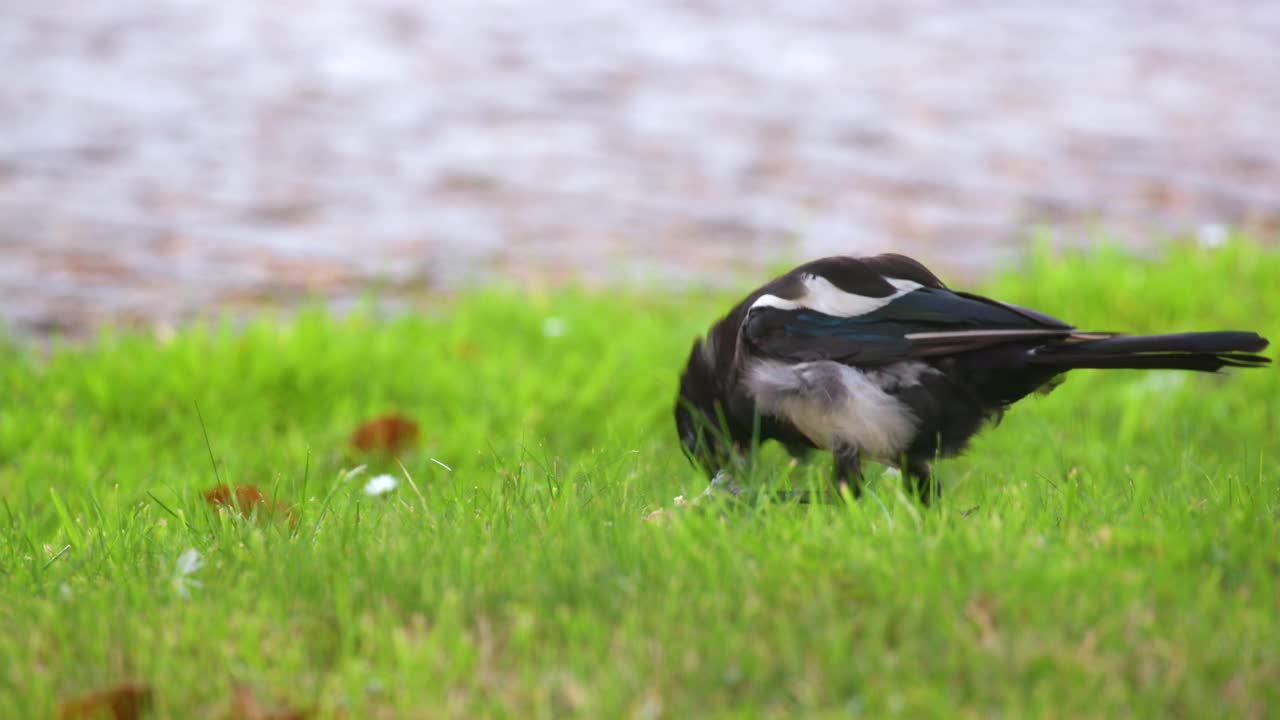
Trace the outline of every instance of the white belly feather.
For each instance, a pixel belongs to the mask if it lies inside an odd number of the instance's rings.
[[[761,413],[787,420],[816,445],[825,449],[841,444],[856,448],[871,458],[895,462],[910,445],[916,434],[918,420],[906,405],[888,393],[866,372],[831,361],[820,361],[792,364],[775,361],[761,361],[749,367],[744,380]],[[902,363],[900,369],[893,366],[872,372],[876,375],[891,371],[899,381],[914,385],[922,368],[928,368],[921,363]]]

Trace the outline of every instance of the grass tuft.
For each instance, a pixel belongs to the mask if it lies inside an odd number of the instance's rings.
[[[1078,371],[1054,394],[1021,403],[965,457],[938,465],[942,499],[927,511],[906,497],[894,476],[877,477],[862,500],[812,507],[754,499],[677,509],[671,498],[698,495],[704,485],[677,450],[671,418],[676,376],[691,341],[737,298],[707,293],[672,295],[566,290],[535,296],[481,290],[404,317],[381,318],[372,305],[342,318],[309,309],[290,319],[195,325],[167,339],[107,331],[90,344],[49,351],[0,342],[0,658],[0,718],[49,717],[62,701],[137,678],[153,689],[152,717],[207,717],[253,690],[281,704],[349,717],[638,717],[1031,716],[1262,717],[1280,704],[1280,450],[1277,439],[1280,378],[1274,368],[1213,375]],[[1280,255],[1240,239],[1218,249],[1173,246],[1156,262],[1140,262],[1115,249],[1084,255],[1037,254],[1024,269],[978,289],[1094,329],[1145,332],[1252,328],[1280,341]],[[363,422],[393,413],[417,422],[416,445],[398,453],[364,454],[350,440]],[[295,525],[210,508],[203,494],[221,485],[256,488],[289,508]],[[826,462],[793,468],[771,451],[760,475],[801,485],[825,480]],[[367,478],[385,472],[400,481],[387,495],[365,494]]]

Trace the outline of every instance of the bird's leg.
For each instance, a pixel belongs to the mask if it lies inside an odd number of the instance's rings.
[[[736,497],[742,494],[744,488],[724,469],[720,469],[712,478],[708,487],[704,493],[704,495],[710,496],[720,492],[724,492],[731,496]]]
[[[735,445],[712,475],[708,486],[702,496],[711,496],[724,493],[732,497],[741,496],[745,489],[736,476],[740,477],[746,473],[748,461],[747,455],[743,448]]]
[[[905,470],[903,475],[909,482],[909,486],[917,495],[923,505],[928,505],[940,494],[940,489],[933,479],[931,468],[928,462],[924,460],[908,460],[903,466]]]
[[[849,445],[837,444],[833,449],[834,465],[833,489],[832,497],[838,497],[842,486],[848,486],[851,492],[855,498],[860,496],[864,479],[859,450]]]

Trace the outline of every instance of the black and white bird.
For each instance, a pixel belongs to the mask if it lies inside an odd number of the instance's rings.
[[[677,431],[686,456],[705,470],[715,486],[726,480],[726,470],[746,458],[755,441],[778,440],[797,458],[816,448],[834,454],[834,488],[846,482],[856,494],[861,483],[861,460],[869,459],[900,468],[924,502],[936,492],[931,481],[931,462],[960,452],[973,435],[1012,404],[1031,393],[1051,388],[1065,371],[1076,369],[1175,369],[1214,372],[1226,367],[1259,367],[1270,361],[1259,354],[1269,343],[1255,332],[1230,331],[1131,336],[1108,332],[1084,332],[1046,314],[948,288],[923,264],[898,254],[867,257],[830,257],[803,264],[751,293],[694,344],[682,376],[675,411]]]

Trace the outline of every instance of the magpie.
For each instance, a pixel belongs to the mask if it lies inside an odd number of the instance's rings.
[[[958,454],[988,421],[998,420],[1009,406],[1032,393],[1049,391],[1072,369],[1172,369],[1215,372],[1225,367],[1260,367],[1271,361],[1259,354],[1269,342],[1255,332],[1231,331],[1135,336],[1109,332],[1085,332],[1043,313],[950,288],[921,263],[898,253],[865,257],[835,256],[804,263],[755,290],[695,341],[682,374],[675,409],[676,427],[685,456],[705,471],[713,486],[741,492],[728,471],[746,461],[751,449],[767,439],[780,442],[793,457],[801,458],[816,449],[830,451],[834,459],[833,490],[845,483],[856,496],[862,481],[861,462],[867,458],[899,469],[925,504],[938,492],[931,479],[931,462]]]

